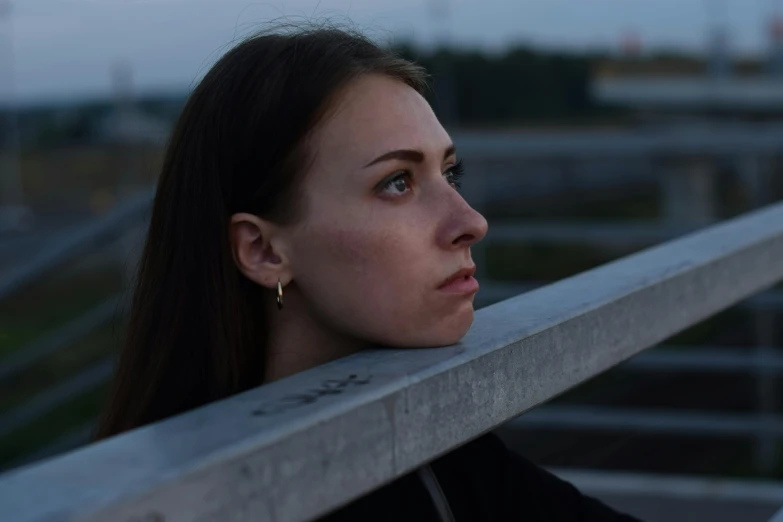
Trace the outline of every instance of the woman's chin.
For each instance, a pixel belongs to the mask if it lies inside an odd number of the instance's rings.
[[[473,322],[473,311],[472,307],[463,311],[457,316],[455,316],[448,326],[444,326],[444,330],[440,336],[441,346],[453,345],[459,342],[468,332]]]
[[[428,332],[413,336],[399,344],[409,347],[428,348],[451,346],[460,342],[470,329],[473,321],[473,315],[472,310],[467,318],[465,314],[461,314],[461,317],[455,317],[454,320],[445,322],[436,329]]]

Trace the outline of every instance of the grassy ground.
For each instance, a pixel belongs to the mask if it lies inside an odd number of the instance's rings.
[[[24,404],[29,399],[51,387],[61,383],[72,377],[86,368],[113,356],[120,341],[121,325],[118,321],[112,321],[96,330],[68,347],[41,360],[31,367],[7,380],[0,382],[0,414]]]
[[[36,420],[0,439],[0,469],[7,464],[57,441],[60,437],[93,420],[102,406],[105,399],[107,385],[103,384],[79,396]]]
[[[115,319],[62,350],[43,359],[25,371],[0,384],[0,415],[23,405],[38,394],[73,377],[84,369],[114,356],[120,339],[122,324]],[[0,438],[0,469],[10,462],[53,442],[65,434],[80,427],[97,416],[104,399],[106,385],[102,384],[49,411],[42,417]]]
[[[105,300],[121,292],[124,286],[123,275],[117,267],[107,267],[88,271],[71,266],[41,281],[0,303],[0,362],[10,354],[86,313]]]
[[[45,213],[60,211],[90,212],[96,214],[102,214],[110,208],[118,195],[118,187],[147,185],[153,182],[159,172],[163,153],[161,147],[147,146],[137,146],[130,148],[95,146],[72,147],[22,151],[21,168],[26,202],[38,211]]]
[[[48,335],[124,290],[125,281],[119,266],[95,266],[89,255],[0,304],[0,361]],[[112,356],[118,344],[122,326],[121,317],[117,317],[60,351],[41,359],[29,368],[0,383],[0,415],[22,406],[32,398],[53,386],[65,382],[88,367]],[[0,438],[0,468],[20,457],[52,442],[96,416],[105,393],[102,385],[50,411],[42,417]]]

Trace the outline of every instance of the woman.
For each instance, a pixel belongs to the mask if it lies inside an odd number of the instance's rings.
[[[358,35],[334,29],[313,29],[255,36],[232,49],[213,66],[191,95],[172,134],[161,173],[131,310],[128,332],[99,434],[102,438],[147,424],[350,354],[372,344],[412,347],[442,346],[457,343],[472,325],[475,284],[470,249],[487,231],[487,221],[464,201],[457,190],[463,170],[449,137],[423,97],[427,76],[419,66],[401,59]],[[509,451],[491,434],[468,444],[421,469],[329,516],[329,520],[523,520],[629,520]]]

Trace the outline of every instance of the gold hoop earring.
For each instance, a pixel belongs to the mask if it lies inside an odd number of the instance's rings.
[[[282,286],[280,281],[278,278],[277,289],[277,301],[278,309],[282,309],[283,307],[283,295]]]

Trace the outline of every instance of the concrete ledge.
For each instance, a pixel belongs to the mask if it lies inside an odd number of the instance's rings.
[[[448,347],[422,350],[376,349],[357,354],[133,432],[0,476],[0,498],[4,522],[129,520],[206,521],[250,520],[283,522],[306,520],[327,513],[478,436],[711,315],[783,279],[783,204],[779,204],[648,250],[478,311],[473,327],[461,343]]]

